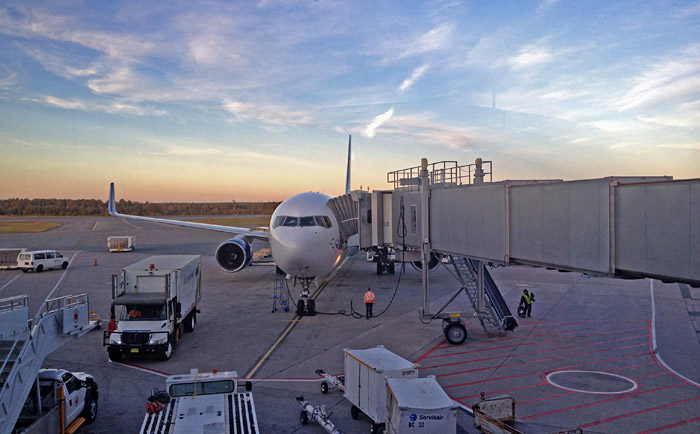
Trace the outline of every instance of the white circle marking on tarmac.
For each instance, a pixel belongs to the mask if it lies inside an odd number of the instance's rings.
[[[569,370],[563,370],[561,371],[556,371],[551,373],[546,376],[546,381],[554,386],[562,389],[580,393],[597,394],[603,394],[608,395],[628,393],[639,388],[639,384],[635,381],[629,378],[618,375],[600,371]],[[631,383],[631,387],[627,389],[618,391],[595,391],[570,388],[555,382],[552,377],[561,374],[592,374],[600,376],[610,376]]]

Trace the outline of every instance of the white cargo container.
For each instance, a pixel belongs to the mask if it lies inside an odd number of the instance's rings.
[[[386,419],[386,399],[387,393],[386,378],[418,378],[418,366],[384,348],[383,346],[362,350],[344,349],[345,385],[344,396],[352,403],[351,416],[356,420],[361,412],[365,414],[372,420],[370,433],[377,432]]]
[[[134,250],[135,236],[111,236],[107,238],[107,244],[110,252],[116,252],[129,251]]]
[[[387,392],[386,434],[427,434],[431,433],[456,434],[456,415],[457,405],[448,396],[436,381],[434,375],[426,378],[407,379],[401,378],[387,378]]]

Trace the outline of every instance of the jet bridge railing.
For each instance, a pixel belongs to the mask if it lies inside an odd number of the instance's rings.
[[[479,159],[473,164],[460,165],[455,161],[444,161],[433,163],[428,165],[428,169],[431,185],[441,184],[452,185],[467,185],[479,183],[481,181],[488,182],[492,182],[492,162]],[[392,183],[395,189],[404,188],[414,191],[418,191],[418,183],[413,180],[417,180],[422,166],[417,166],[387,173],[387,182]]]

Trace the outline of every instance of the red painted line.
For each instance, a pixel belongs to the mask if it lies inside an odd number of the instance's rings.
[[[647,345],[645,344],[638,344],[621,347],[609,348],[599,350],[586,352],[582,353],[545,358],[541,359],[537,359],[519,363],[497,365],[456,372],[435,375],[437,377],[443,377],[463,374],[485,370],[509,367],[519,366],[527,364],[563,359],[564,358],[569,358],[611,351],[633,348]]]
[[[551,395],[534,399],[523,401],[518,401],[518,405],[522,405],[523,404],[537,402],[560,397],[570,395],[576,392],[572,391],[566,391],[568,392],[558,393],[560,394]]]
[[[564,350],[589,346],[605,344],[624,341],[625,340],[636,339],[641,337],[645,337],[645,335],[638,335],[640,336],[635,336],[599,342],[593,342],[585,344],[579,344],[542,350],[520,353],[512,353],[508,355],[508,357],[517,356],[524,356]],[[504,358],[504,356],[500,355],[486,358],[462,361],[422,367],[422,369],[436,369],[450,366],[463,365],[470,363],[480,362]]]
[[[548,383],[541,382],[541,383],[532,384],[530,385],[512,388],[499,390],[500,391],[493,391],[489,392],[489,396],[490,395],[500,394],[514,391],[519,390],[541,386],[547,385]],[[456,398],[451,399],[469,399],[479,397],[482,395],[480,393],[476,395],[467,396]]]
[[[112,362],[128,366],[134,368],[146,371],[149,371],[157,374],[166,376],[170,376],[171,374],[160,371],[153,369],[144,367],[126,362]]]
[[[610,372],[615,371],[645,366],[649,365],[653,365],[657,364],[653,361],[650,362],[642,363],[634,365],[630,365],[621,367],[615,368],[609,370]]]
[[[530,375],[535,375],[553,371],[551,369],[550,369],[528,373],[517,374],[509,376],[479,380],[477,381],[452,385],[443,386],[443,389],[458,387],[494,381],[505,380]],[[620,360],[649,355],[645,352],[643,353],[626,356],[623,356],[615,358],[584,363],[557,368],[557,370],[564,370],[601,363]]]
[[[674,428],[679,426],[698,421],[700,421],[700,417],[695,417],[697,418],[690,419],[683,421],[678,422],[668,425],[664,426],[638,433],[639,434],[649,434]]]
[[[469,354],[479,352],[529,345],[534,345],[544,343],[554,342],[594,336],[640,330],[646,329],[646,327],[641,327],[637,328],[607,331],[602,333],[594,333],[583,335],[579,335],[554,339],[530,342],[525,343],[521,342],[515,344],[484,348],[467,351],[456,352],[452,353],[435,355],[429,356],[425,355],[421,358],[429,358],[448,357],[458,355]],[[509,340],[518,339],[523,340],[527,338],[539,336],[549,336],[562,334],[570,332],[559,332],[561,333],[532,335],[499,339],[498,342]],[[591,328],[575,330],[576,331],[590,330]],[[641,335],[638,337],[645,336],[646,335]]]
[[[546,343],[563,341],[594,336],[599,336],[607,334],[627,332],[630,331],[642,330],[646,327],[639,327],[639,328],[620,330],[615,330],[603,333],[593,333],[585,335],[572,336],[541,341],[527,342],[526,343],[520,342],[516,344],[508,345],[503,345],[498,347],[482,348],[477,350],[461,351],[456,353],[442,354],[428,357],[428,358],[447,357],[466,354],[471,354],[486,351],[498,350],[506,348],[521,347],[527,345],[534,345]],[[633,337],[637,338],[644,337],[647,335],[639,335]],[[611,343],[616,341],[607,341]],[[457,364],[461,362],[453,362]],[[442,365],[434,365],[437,366],[444,366]],[[507,339],[513,339],[512,337]],[[486,360],[485,358],[480,360]]]
[[[425,358],[434,351],[441,347],[441,345],[447,340],[443,340],[427,352],[414,361],[415,364]]]
[[[649,389],[644,391],[640,391],[605,399],[599,401],[587,403],[565,408],[555,410],[543,413],[531,415],[520,419],[524,420],[528,420],[550,415],[568,411],[601,404],[631,397],[641,395],[687,384],[684,382],[674,384],[665,386],[654,389]]]
[[[608,418],[598,421],[589,423],[584,425],[581,425],[577,428],[586,428],[608,422],[625,418],[630,417],[641,414],[674,406],[680,404],[700,399],[700,396],[695,396],[697,397],[688,398],[684,400],[672,402],[662,405],[621,415],[616,416]]]

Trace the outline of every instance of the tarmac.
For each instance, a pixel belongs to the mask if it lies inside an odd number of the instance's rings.
[[[322,395],[317,368],[334,375],[343,373],[343,349],[363,349],[380,345],[419,365],[420,378],[433,374],[443,388],[463,409],[458,412],[458,433],[475,433],[470,407],[484,393],[487,398],[507,394],[516,400],[516,415],[532,433],[554,432],[568,428],[580,428],[586,433],[700,433],[700,346],[697,326],[700,307],[700,289],[657,281],[604,279],[523,266],[488,268],[513,313],[525,287],[537,295],[531,318],[518,318],[519,328],[502,336],[488,336],[479,325],[465,296],[460,296],[447,310],[467,313],[468,338],[462,346],[447,344],[440,321],[422,323],[417,312],[421,305],[421,274],[409,266],[393,275],[377,275],[375,263],[367,262],[363,253],[349,257],[333,274],[313,288],[318,316],[297,318],[292,307],[286,313],[279,304],[273,313],[275,266],[257,264],[237,273],[222,272],[214,261],[214,249],[228,237],[221,233],[111,217],[32,218],[62,222],[62,227],[38,234],[0,234],[0,248],[55,249],[72,259],[68,269],[34,273],[0,269],[0,298],[23,294],[30,295],[30,317],[47,297],[89,293],[90,308],[107,320],[111,298],[110,277],[126,266],[155,254],[202,254],[202,299],[195,331],[184,335],[170,360],[125,357],[122,363],[109,362],[101,331],[93,331],[64,345],[49,356],[44,365],[94,374],[99,387],[99,414],[94,424],[82,427],[77,433],[138,433],[152,388],[164,388],[166,375],[187,373],[194,367],[202,372],[232,370],[251,379],[260,433],[325,433],[318,424],[300,425],[297,397],[302,396],[314,405],[325,405],[331,420],[342,433],[367,433],[369,418],[351,419],[349,403],[338,388]],[[429,274],[431,309],[436,310],[461,287],[444,265]],[[136,235],[136,249],[131,252],[109,253],[106,243],[108,235]],[[368,286],[377,294],[374,318],[352,317],[353,310],[363,314],[362,297]],[[290,286],[294,300],[301,289]]]

